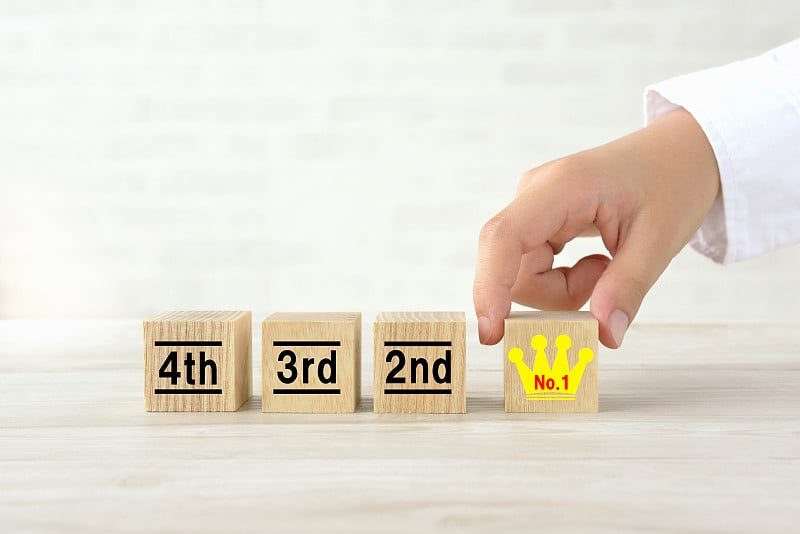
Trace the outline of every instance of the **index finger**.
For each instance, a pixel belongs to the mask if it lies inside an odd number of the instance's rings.
[[[563,227],[567,217],[566,203],[555,187],[545,187],[533,185],[522,192],[504,209],[485,224],[480,233],[477,265],[473,289],[473,300],[478,321],[480,342],[486,344],[496,344],[503,336],[503,322],[511,307],[511,291],[519,272],[522,256],[547,241]]]

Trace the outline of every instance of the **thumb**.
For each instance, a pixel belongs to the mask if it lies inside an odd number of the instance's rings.
[[[646,235],[637,235],[632,232],[621,246],[596,284],[591,297],[590,310],[600,324],[600,341],[609,348],[617,348],[621,345],[626,332],[637,313],[646,295],[667,266],[671,260],[668,246],[662,246],[659,242]]]

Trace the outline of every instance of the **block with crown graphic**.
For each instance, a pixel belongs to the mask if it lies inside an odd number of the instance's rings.
[[[590,312],[512,312],[505,321],[504,362],[504,391],[506,412],[598,412],[598,324]]]
[[[465,317],[464,312],[382,312],[376,318],[374,324],[374,412],[379,413],[466,413],[465,369],[466,338]]]

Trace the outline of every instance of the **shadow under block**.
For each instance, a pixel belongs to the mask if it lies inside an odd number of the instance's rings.
[[[463,312],[382,312],[376,318],[374,324],[374,413],[466,413],[465,363],[466,343],[465,317]]]
[[[504,353],[503,351],[505,412],[598,412],[598,323],[590,312],[512,312],[505,321]]]
[[[354,413],[360,400],[361,387],[361,313],[274,313],[262,321],[262,412],[285,413]]]
[[[144,322],[144,382],[145,410],[150,411],[237,411],[252,395],[252,325],[250,311],[176,311],[163,313]]]

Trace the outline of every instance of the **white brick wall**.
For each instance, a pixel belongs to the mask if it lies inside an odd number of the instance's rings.
[[[643,2],[639,1],[284,1],[63,1],[0,0],[0,317],[99,317],[144,316],[169,308],[247,308],[259,315],[278,309],[471,309],[471,285],[477,233],[482,223],[509,200],[521,172],[554,157],[600,143],[640,126],[642,86],[665,77],[751,55],[797,37],[800,14],[794,1]],[[722,269],[688,251],[680,255],[648,300],[641,316],[652,320],[796,318],[798,248]],[[566,251],[567,264],[597,244],[586,241]]]

